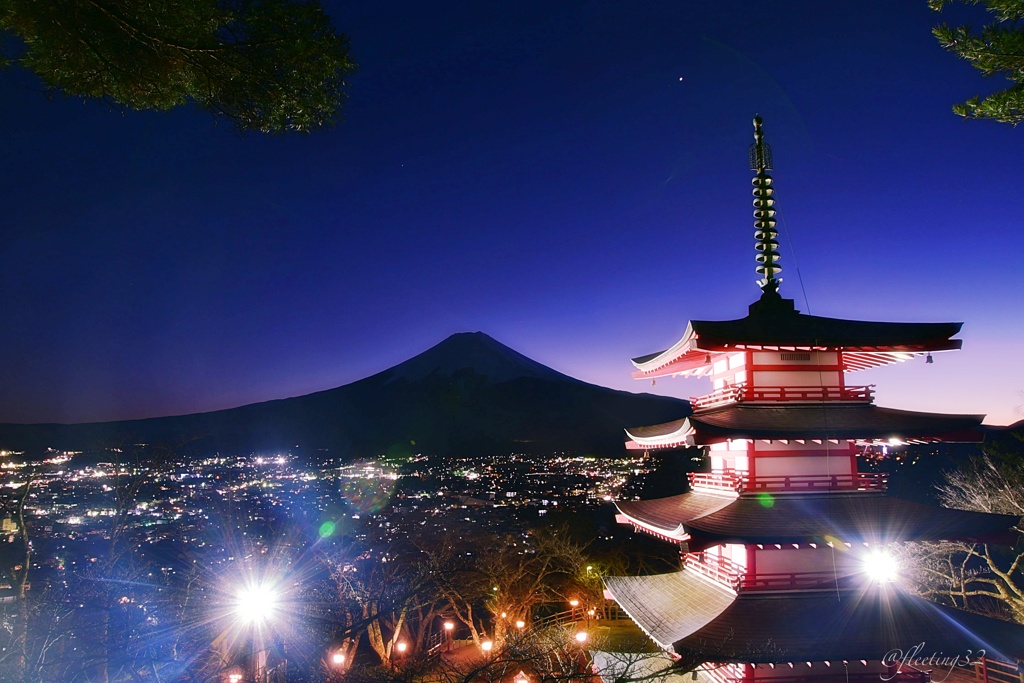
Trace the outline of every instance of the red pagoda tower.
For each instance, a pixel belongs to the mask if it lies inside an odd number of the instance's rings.
[[[959,323],[908,323],[856,321],[804,315],[778,293],[780,271],[769,151],[758,116],[751,150],[756,258],[761,295],[742,320],[689,322],[683,337],[668,350],[633,359],[636,379],[672,376],[710,376],[714,391],[692,401],[693,414],[671,423],[628,429],[627,447],[646,450],[701,446],[710,455],[711,473],[690,474],[690,492],[662,499],[618,502],[619,521],[681,547],[682,569],[666,575],[605,578],[607,591],[650,638],[708,682],[806,683],[819,680],[928,680],[928,667],[896,660],[893,651],[908,652],[922,642],[920,653],[1014,661],[1024,656],[1024,626],[940,606],[910,594],[886,574],[891,567],[883,552],[887,544],[919,540],[1006,541],[1019,518],[926,506],[885,495],[886,476],[858,471],[857,455],[865,445],[981,441],[981,416],[920,413],[874,406],[871,387],[847,384],[847,373],[961,347]],[[935,672],[936,681],[946,676],[945,667]]]

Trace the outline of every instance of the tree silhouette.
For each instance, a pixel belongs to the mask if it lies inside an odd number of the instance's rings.
[[[1015,125],[1024,120],[1024,0],[958,0],[969,5],[983,4],[994,17],[994,22],[984,26],[977,33],[969,26],[951,27],[944,23],[933,28],[933,33],[943,48],[969,62],[986,77],[1001,75],[1010,82],[1010,86],[984,97],[976,96],[953,107],[954,112],[967,118],[990,119]],[[929,7],[940,12],[950,0],[929,0]]]
[[[316,2],[296,0],[165,0],[156,3],[134,0],[5,0],[0,3],[0,39],[4,32],[20,40],[0,42],[8,47],[7,64],[16,63],[36,73],[49,88],[74,96],[101,100],[124,108],[166,110],[190,102],[231,123],[237,130],[266,132],[309,131],[333,122],[344,100],[345,77],[353,68],[345,37],[332,29],[330,21]]]

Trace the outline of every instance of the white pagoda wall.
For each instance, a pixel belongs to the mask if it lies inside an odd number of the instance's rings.
[[[856,459],[857,449],[853,442],[823,443],[773,440],[769,441],[733,440],[726,442],[712,444],[709,448],[712,472],[731,470],[748,473],[753,472],[754,476],[823,476],[830,475],[849,476],[857,471]]]
[[[848,477],[856,471],[855,460],[843,452],[829,456],[820,453],[813,457],[801,456],[783,456],[761,457],[756,458],[754,465],[754,477],[792,476],[796,477],[819,476],[835,476]]]
[[[785,545],[780,550],[774,546],[767,546],[762,549],[752,546],[748,549],[752,556],[751,567],[754,567],[757,575],[765,574],[818,572],[833,573],[833,561],[835,572],[840,576],[852,574],[860,570],[863,556],[859,549],[852,549],[843,545],[834,549],[824,544],[820,544],[815,548],[804,546],[797,548]]]
[[[746,375],[750,385],[754,387],[827,387],[837,388],[844,386],[843,374],[840,368],[841,358],[839,352],[828,351],[795,352],[783,351],[755,351],[750,353],[751,361],[745,364]]]

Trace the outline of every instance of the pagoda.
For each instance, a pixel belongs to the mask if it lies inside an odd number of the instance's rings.
[[[667,350],[633,359],[637,380],[673,376],[709,376],[713,392],[692,400],[693,414],[670,423],[627,429],[629,448],[646,450],[700,447],[710,456],[710,473],[689,474],[690,492],[662,499],[617,502],[619,521],[681,547],[681,570],[669,574],[605,578],[606,591],[655,643],[706,681],[720,683],[907,680],[944,679],[947,669],[897,659],[893,652],[909,652],[920,643],[919,654],[970,657],[1012,662],[1024,656],[1024,626],[944,607],[910,594],[892,575],[886,545],[908,541],[953,540],[1012,543],[1017,517],[940,508],[886,496],[886,475],[857,470],[861,448],[882,445],[981,441],[981,415],[948,415],[890,409],[874,405],[872,387],[847,383],[850,372],[961,348],[960,323],[913,323],[857,321],[805,315],[779,293],[779,258],[769,149],[757,116],[751,153],[756,260],[761,294],[744,318],[725,321],[690,321],[681,339]]]

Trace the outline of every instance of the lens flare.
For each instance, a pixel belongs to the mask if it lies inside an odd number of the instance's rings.
[[[896,580],[899,573],[899,567],[895,558],[888,553],[882,550],[873,550],[864,560],[864,570],[868,577],[874,581],[880,583],[888,583]]]
[[[276,591],[269,584],[254,584],[244,588],[238,592],[235,613],[242,622],[258,625],[273,617],[278,607],[278,597]]]

